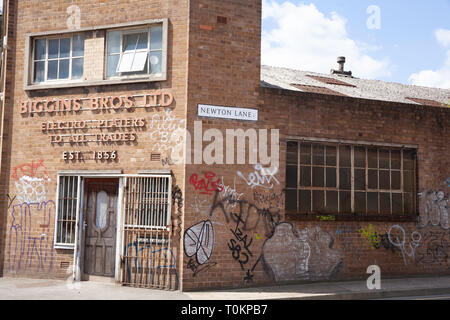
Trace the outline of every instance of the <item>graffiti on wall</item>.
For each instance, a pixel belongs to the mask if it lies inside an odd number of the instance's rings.
[[[378,233],[372,224],[368,224],[370,225],[359,229],[358,230],[358,231],[361,235],[363,237],[368,241],[372,250],[377,249],[379,249],[381,245],[380,237]]]
[[[256,164],[254,167],[254,172],[252,172],[246,177],[241,171],[237,171],[237,175],[245,181],[245,183],[253,189],[256,187],[260,187],[266,189],[271,189],[274,187],[274,183],[278,185],[280,184],[279,180],[275,176],[278,172],[278,167],[269,168],[265,168],[260,164]]]
[[[185,120],[176,118],[172,110],[166,108],[164,115],[160,115],[159,113],[153,115],[152,120],[149,126],[151,140],[155,142],[151,151],[167,151],[168,157],[169,155],[174,162],[182,161],[183,153],[183,148],[185,133]]]
[[[14,182],[17,195],[16,196],[19,203],[39,203],[45,201],[47,197],[45,183],[49,182],[50,180],[47,170],[42,160],[39,161],[23,164],[13,168],[13,172],[11,177]]]
[[[194,186],[195,190],[200,192],[200,194],[211,195],[216,191],[222,192],[223,191],[223,187],[222,187],[220,182],[220,178],[217,177],[215,173],[211,172],[205,172],[203,177],[199,177],[198,174],[192,174],[189,180],[189,183]]]
[[[444,229],[449,229],[449,215],[448,196],[445,195],[444,191],[426,191],[419,194],[421,202],[420,203],[421,208],[420,213],[420,220],[419,227],[422,228],[428,226],[440,226]]]
[[[327,232],[322,231],[319,227],[313,228],[306,228],[302,230],[294,230],[293,226],[289,223],[281,223],[276,228],[273,236],[266,240],[263,249],[263,259],[266,270],[271,273],[275,281],[309,280],[320,279],[329,279],[337,275],[342,267],[343,261],[341,254],[333,248],[334,244],[334,238]]]
[[[422,237],[423,243],[417,250],[416,256],[417,258],[417,263],[424,264],[437,264],[441,266],[448,266],[450,262],[449,260],[450,254],[450,235],[448,231],[442,230],[431,230],[424,233]]]
[[[403,259],[405,265],[408,265],[407,257],[410,257],[413,262],[415,259],[415,251],[420,244],[422,237],[420,233],[414,230],[410,235],[408,240],[404,228],[398,225],[393,225],[390,229],[388,233],[388,238],[391,244],[396,247],[400,249]]]
[[[54,201],[47,201],[38,203],[24,203],[13,205],[11,213],[11,224],[9,230],[9,245],[8,249],[9,263],[9,271],[18,273],[32,269],[37,272],[49,272],[53,266],[53,229],[51,226],[55,212],[55,205]]]

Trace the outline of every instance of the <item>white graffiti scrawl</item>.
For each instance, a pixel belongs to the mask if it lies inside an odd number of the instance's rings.
[[[251,173],[246,177],[238,170],[237,175],[243,179],[252,189],[256,187],[261,187],[267,189],[272,189],[274,186],[274,182],[279,185],[280,183],[275,176],[278,171],[278,167],[269,168],[265,168],[260,164],[256,164],[254,167],[255,171]]]
[[[185,136],[185,127],[184,129],[185,120],[176,118],[171,110],[166,110],[164,115],[157,114],[153,115],[152,120],[149,127],[150,131],[150,138],[155,142],[152,151],[168,151],[170,156],[172,154],[172,160],[177,161],[182,160],[184,136]]]
[[[421,205],[420,216],[420,222],[419,227],[421,228],[425,227],[429,225],[434,226],[440,226],[445,230],[449,229],[449,225],[448,198],[443,191],[427,191],[420,194]]]
[[[202,265],[209,261],[214,247],[214,229],[213,224],[208,219],[207,221],[203,221],[191,227],[185,232],[184,239],[184,249],[187,256],[191,257],[195,256],[198,264]]]
[[[44,184],[45,182],[43,178],[24,176],[22,176],[19,180],[15,182],[15,184],[17,195],[17,199],[19,203],[38,203],[46,201],[46,189]]]

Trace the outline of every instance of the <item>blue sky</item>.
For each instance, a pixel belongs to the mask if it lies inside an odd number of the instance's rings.
[[[263,0],[263,29],[262,60],[263,64],[275,65],[297,69],[327,73],[333,68],[337,68],[336,57],[340,55],[347,56],[346,69],[351,69],[356,77],[375,79],[410,84],[450,88],[450,0],[419,1],[415,0],[370,0],[314,0],[310,1],[294,0]],[[367,11],[370,6],[380,11]]]

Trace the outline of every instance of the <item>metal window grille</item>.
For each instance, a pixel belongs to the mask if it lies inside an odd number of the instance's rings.
[[[76,231],[77,208],[79,193],[79,176],[60,176],[58,183],[57,225],[56,230],[56,245],[75,245]]]
[[[305,215],[330,214],[349,214],[385,216],[413,216],[416,209],[416,150],[403,148],[382,147],[324,143],[315,143],[288,141],[286,163],[286,212],[299,213]]]
[[[125,194],[125,227],[136,228],[143,228],[164,229],[170,224],[170,207],[169,203],[170,193],[170,176],[156,176],[154,177],[134,177],[128,178]]]

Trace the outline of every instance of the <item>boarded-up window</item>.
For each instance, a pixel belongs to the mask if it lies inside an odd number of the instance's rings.
[[[291,213],[297,213],[314,216],[318,214],[348,214],[390,216],[409,216],[415,213],[416,173],[416,150],[410,149],[329,143],[315,143],[292,141],[288,141],[287,146],[286,175],[286,212]]]

